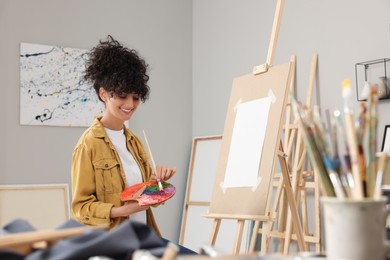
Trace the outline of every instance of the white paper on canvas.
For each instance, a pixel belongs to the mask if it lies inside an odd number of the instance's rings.
[[[269,97],[262,98],[239,104],[237,107],[235,121],[233,128],[232,136],[223,186],[224,188],[243,187],[253,187],[258,185],[258,174],[265,136],[271,103],[271,98]]]

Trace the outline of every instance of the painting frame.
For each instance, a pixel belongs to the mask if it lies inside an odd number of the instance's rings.
[[[70,207],[69,184],[65,183],[59,183],[57,184],[37,184],[5,185],[0,185],[0,225],[2,226],[16,219],[23,219],[30,223],[36,230],[53,229],[63,224],[71,218]],[[49,206],[51,214],[49,219],[44,217],[46,213],[45,208]],[[22,207],[17,205],[25,205]]]
[[[390,125],[385,125],[384,133],[382,143],[381,152],[390,152]]]
[[[19,121],[21,125],[48,126],[75,127],[89,127],[93,121],[95,117],[100,115],[105,108],[104,103],[99,100],[92,83],[85,79],[85,67],[90,55],[90,51],[86,49],[73,48],[56,45],[39,44],[35,43],[20,42],[20,116]]]
[[[213,230],[213,220],[204,216],[207,211],[210,203],[217,166],[223,135],[214,135],[212,136],[202,136],[193,138],[191,154],[187,180],[186,193],[184,202],[179,241],[180,244],[196,252],[200,253],[202,247],[206,245]],[[219,237],[215,242],[214,246],[223,252],[227,252],[231,250],[231,246],[234,242],[234,233],[236,229],[236,221],[228,219],[223,222],[219,228]],[[250,223],[246,220],[245,224],[243,237],[244,235],[246,242],[241,244],[241,250],[245,250],[245,245],[249,244],[249,227]]]

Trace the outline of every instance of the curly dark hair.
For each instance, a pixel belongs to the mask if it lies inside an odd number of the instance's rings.
[[[123,46],[110,35],[108,35],[106,41],[99,41],[99,44],[90,50],[89,58],[86,63],[85,79],[93,84],[93,86],[100,100],[102,101],[99,95],[99,88],[102,87],[108,92],[120,97],[125,97],[127,94],[132,93],[138,94],[142,102],[144,102],[148,99],[150,90],[149,86],[147,84],[149,77],[147,73],[148,64],[138,55],[137,51],[133,49],[131,50]]]

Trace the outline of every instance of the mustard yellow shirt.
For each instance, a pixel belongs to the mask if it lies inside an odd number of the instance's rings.
[[[93,123],[83,134],[76,145],[72,155],[72,218],[84,224],[91,225],[110,225],[110,230],[129,218],[128,217],[110,218],[111,207],[124,205],[120,198],[121,194],[126,186],[126,177],[119,156],[100,122],[101,117],[95,119]],[[143,181],[149,181],[152,174],[152,170],[148,162],[148,157],[140,140],[127,128],[124,125],[127,147],[138,164],[142,174]],[[147,222],[160,236],[160,232],[153,216],[152,210],[148,209],[146,213],[147,217]]]

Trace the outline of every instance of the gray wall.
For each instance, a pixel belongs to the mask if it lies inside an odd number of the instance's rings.
[[[29,184],[70,183],[71,153],[84,128],[24,126],[19,125],[19,50],[20,42],[37,43],[84,49],[89,49],[110,34],[129,47],[137,49],[150,65],[150,78],[151,94],[150,99],[139,107],[129,126],[142,138],[142,128],[146,131],[156,162],[177,167],[177,175],[171,180],[177,189],[177,194],[163,206],[155,209],[157,220],[165,237],[174,241],[178,239],[192,137],[191,48],[192,5],[190,1],[169,0],[165,1],[130,1],[126,0],[114,1],[94,0],[78,1],[61,0],[57,1],[43,0],[30,1],[14,0],[2,0],[0,4],[0,72],[2,101],[0,107],[3,112],[0,134],[4,137],[0,149],[0,162],[3,167],[0,174],[0,184]],[[48,218],[50,208],[48,204]]]
[[[289,61],[292,54],[297,56],[297,98],[302,101],[306,100],[312,54],[318,52],[318,84],[314,96],[322,111],[342,108],[341,85],[343,79],[350,78],[355,89],[355,63],[382,58],[390,58],[390,1],[386,0],[367,1],[363,0],[326,0],[321,1],[303,0],[286,1],[283,11],[278,43],[276,47],[274,64],[278,65]],[[222,134],[232,81],[236,77],[251,73],[253,66],[262,64],[266,61],[273,20],[277,1],[248,0],[244,1],[230,0],[195,0],[193,4],[193,130],[194,136]],[[390,107],[390,103],[386,100],[379,103],[379,114],[378,145],[381,145],[384,125],[390,124],[390,118],[386,113]],[[353,98],[356,102],[356,92]]]

